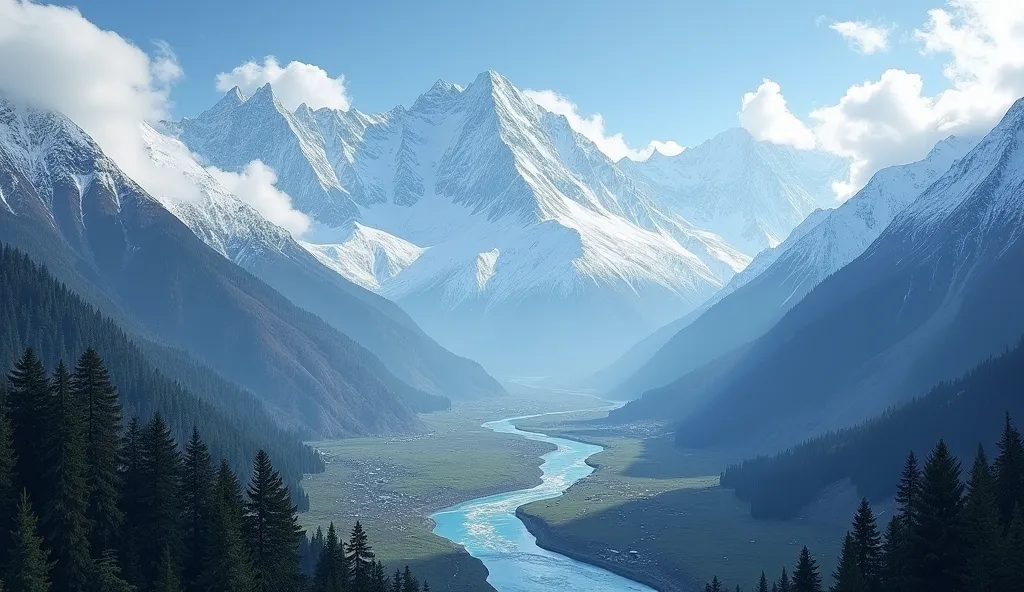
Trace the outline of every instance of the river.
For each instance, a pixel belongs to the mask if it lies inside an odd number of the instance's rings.
[[[651,588],[608,571],[538,547],[535,538],[515,515],[516,508],[529,503],[559,496],[572,484],[590,474],[594,469],[585,463],[586,458],[601,451],[602,447],[520,430],[514,427],[513,422],[517,420],[561,413],[555,412],[527,416],[513,417],[482,424],[490,429],[556,445],[558,449],[541,456],[542,483],[532,488],[474,499],[433,514],[434,533],[464,546],[471,555],[481,560],[489,571],[488,581],[498,592],[608,592],[633,591],[654,592]]]

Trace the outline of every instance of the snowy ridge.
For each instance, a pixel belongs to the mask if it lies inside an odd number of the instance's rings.
[[[526,318],[558,317],[557,310],[583,301],[603,315],[626,305],[623,318],[641,318],[629,334],[610,334],[594,356],[611,356],[614,349],[699,306],[749,263],[753,253],[688,218],[682,207],[667,207],[662,189],[607,159],[590,141],[571,130],[565,118],[545,112],[503,77],[486,71],[465,88],[439,80],[407,109],[401,106],[380,114],[299,107],[293,114],[282,108],[269,84],[248,99],[233,91],[200,117],[170,125],[180,139],[209,163],[229,171],[259,159],[278,172],[278,187],[290,195],[296,207],[315,219],[315,230],[302,238],[302,245],[330,269],[407,307],[429,329],[431,324],[450,330],[441,318],[467,320],[483,313],[483,332],[489,319],[510,318],[517,306]],[[467,336],[436,336],[455,350],[474,354],[488,346],[467,342]],[[792,186],[803,187],[792,178],[819,165],[798,167],[799,154],[786,161]],[[767,196],[765,209],[780,200]],[[797,209],[804,215],[815,208]]]

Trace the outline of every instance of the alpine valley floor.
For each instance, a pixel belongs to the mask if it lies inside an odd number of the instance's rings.
[[[468,591],[491,590],[484,565],[448,540],[432,533],[433,524],[428,515],[466,500],[534,486],[540,482],[540,456],[554,449],[551,445],[508,434],[499,434],[481,426],[484,422],[511,416],[581,408],[595,405],[593,397],[546,393],[518,395],[459,404],[453,410],[422,416],[427,429],[422,435],[398,437],[372,437],[323,441],[310,443],[324,454],[327,465],[325,473],[307,476],[302,483],[310,499],[310,511],[299,515],[301,527],[312,530],[332,522],[346,533],[358,519],[373,535],[373,550],[391,571],[409,565],[419,578],[429,582],[433,590]]]
[[[572,486],[560,497],[522,506],[517,513],[536,537],[540,546],[626,575],[643,574],[645,580],[666,592],[699,590],[716,574],[730,590],[738,584],[746,590],[756,583],[763,569],[771,575],[783,565],[792,566],[803,543],[813,547],[823,575],[834,569],[839,547],[857,501],[853,487],[836,486],[793,521],[753,520],[748,506],[719,484],[719,472],[735,459],[727,454],[680,450],[654,426],[604,427],[575,421],[594,418],[594,414],[523,420],[515,425],[521,429],[597,444],[606,448],[586,461],[597,469],[591,475]]]

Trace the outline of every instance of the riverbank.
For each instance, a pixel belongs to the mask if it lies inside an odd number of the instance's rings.
[[[463,592],[494,590],[487,582],[488,570],[459,546],[433,533],[432,513],[462,502],[484,496],[533,487],[541,482],[540,457],[556,447],[508,434],[499,434],[481,426],[485,422],[510,416],[578,408],[592,403],[592,399],[566,396],[542,397],[523,396],[460,404],[451,411],[422,416],[428,432],[417,436],[356,438],[311,443],[324,453],[328,469],[322,474],[307,476],[302,485],[310,497],[310,511],[299,515],[300,526],[307,529],[324,528],[332,521],[345,533],[358,519],[369,531],[376,555],[392,570],[408,565],[434,589]]]
[[[528,421],[517,424],[523,429],[602,446],[603,450],[586,461],[597,469],[558,498],[529,504],[516,511],[543,547],[607,569],[628,569],[619,573],[665,591],[684,592],[703,590],[703,584],[716,574],[731,589],[738,584],[746,589],[755,585],[762,569],[772,575],[784,566],[793,566],[801,544],[814,547],[823,574],[832,571],[839,543],[849,521],[848,510],[855,505],[841,493],[793,521],[761,521],[750,518],[748,505],[736,499],[732,492],[718,486],[718,472],[734,459],[719,454],[675,449],[670,438],[648,429],[606,428],[567,421]]]
[[[660,592],[688,592],[688,588],[681,587],[646,569],[644,564],[635,565],[629,564],[628,553],[620,553],[621,561],[617,561],[611,557],[603,557],[600,550],[584,549],[576,548],[563,542],[559,538],[543,520],[531,515],[521,507],[516,509],[516,517],[520,519],[529,532],[534,536],[539,547],[609,571],[651,587]]]

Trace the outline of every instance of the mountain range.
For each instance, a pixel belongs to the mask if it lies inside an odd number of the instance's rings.
[[[919,394],[936,383],[953,378],[1016,343],[1024,332],[1024,317],[1018,304],[1024,290],[1018,272],[1024,252],[1021,233],[1024,187],[1024,99],[1014,104],[996,127],[977,143],[953,138],[941,144],[923,162],[880,172],[849,205],[835,211],[798,242],[818,234],[814,249],[798,250],[796,244],[784,250],[773,265],[693,321],[692,328],[711,310],[766,282],[765,294],[782,295],[781,270],[803,273],[793,276],[788,289],[807,294],[758,337],[661,388],[647,393],[638,405],[648,415],[679,407],[687,399],[699,399],[686,411],[676,439],[686,445],[758,440],[763,447],[780,448],[808,435],[858,422],[894,403]],[[627,405],[620,417],[634,415]]]
[[[833,202],[829,183],[844,161],[815,151],[801,152],[757,141],[743,130],[731,130],[676,157],[658,156],[645,163],[613,163],[592,142],[572,129],[565,117],[545,112],[501,75],[486,71],[465,88],[440,81],[411,105],[372,115],[354,110],[284,108],[268,84],[248,98],[235,88],[199,117],[167,124],[167,130],[207,164],[237,172],[258,159],[278,173],[278,185],[315,224],[297,241],[326,268],[401,305],[431,336],[456,353],[470,355],[491,371],[508,376],[555,376],[591,371],[615,359],[625,347],[698,307],[745,267],[761,247],[779,243],[813,208]]]
[[[188,350],[224,376],[251,390],[260,397],[283,426],[310,435],[338,435],[417,430],[416,409],[446,407],[447,400],[404,383],[368,350],[207,246],[194,232],[120,170],[80,128],[60,113],[39,110],[4,99],[0,101],[0,228],[4,241],[23,249],[69,287],[143,337]],[[267,236],[239,247],[248,259],[273,242],[275,231],[255,224]],[[370,306],[357,306],[376,298],[367,292],[362,300],[353,296],[338,302],[354,315],[371,315]],[[468,364],[470,371],[486,377],[476,365]],[[324,286],[336,278],[324,271]],[[391,320],[389,326],[401,326],[403,322]]]

